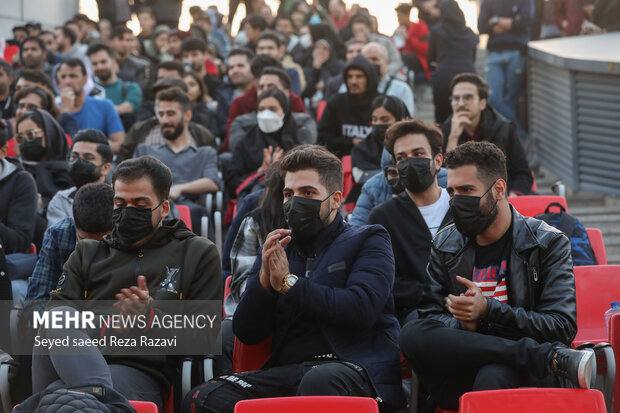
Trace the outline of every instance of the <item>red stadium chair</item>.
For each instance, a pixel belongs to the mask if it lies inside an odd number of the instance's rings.
[[[325,109],[327,102],[324,100],[322,100],[318,102],[317,106],[317,110],[316,114],[317,118],[317,122],[319,122]]]
[[[489,413],[493,412],[512,413],[560,413],[573,412],[606,413],[607,411],[602,393],[595,390],[547,388],[521,388],[515,389],[469,392],[464,394],[460,400],[459,413]]]
[[[158,413],[157,405],[151,402],[137,401],[130,401],[130,403],[134,408],[136,411],[136,413]]]
[[[36,245],[33,243],[31,243],[28,252],[28,254],[32,254],[36,255],[38,253]]]
[[[238,373],[248,371],[254,371],[260,369],[264,364],[270,355],[271,343],[272,339],[270,337],[255,345],[245,345],[237,338],[235,338],[233,357],[233,372]]]
[[[184,205],[175,204],[179,214],[180,219],[184,222],[188,229],[192,230],[192,225],[190,209],[188,206]]]
[[[224,303],[227,297],[230,293],[231,289],[230,290],[230,286],[232,279],[232,275],[231,275],[226,278],[224,286],[223,303],[223,313],[224,319],[227,315],[225,309]]]
[[[532,172],[532,177],[533,181],[531,189],[534,193],[538,193],[538,189],[536,181],[534,172]]]
[[[527,195],[523,196],[509,197],[508,200],[521,215],[532,217],[544,213],[546,208],[548,207],[550,203],[555,202],[561,204],[567,213],[568,211],[567,203],[565,198],[560,196],[548,196]],[[553,208],[550,211],[552,212],[559,208]]]
[[[618,365],[620,362],[620,314],[615,314],[611,317],[610,326],[609,337],[609,341],[611,344],[615,355],[616,365],[616,371],[620,371],[620,365]],[[613,411],[620,412],[620,380],[616,377],[613,394]]]
[[[605,325],[604,314],[609,307],[611,302],[620,299],[620,265],[597,265],[595,266],[582,266],[574,268],[577,306],[577,319],[578,331],[572,346],[577,346],[588,342],[597,343],[609,341]]]
[[[312,413],[318,412],[325,413],[378,413],[379,411],[377,403],[374,399],[362,397],[328,396],[300,396],[298,397],[288,397],[245,400],[237,403],[234,410],[235,413]]]
[[[602,234],[600,230],[595,228],[586,228],[586,232],[587,232],[590,243],[595,255],[596,259],[598,265],[607,265],[607,255],[604,243]]]

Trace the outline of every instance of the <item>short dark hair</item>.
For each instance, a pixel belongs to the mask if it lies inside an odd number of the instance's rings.
[[[7,143],[9,138],[9,134],[7,128],[4,124],[0,122],[0,148],[4,147]]]
[[[37,86],[30,86],[22,89],[15,93],[13,98],[13,102],[16,108],[20,101],[25,97],[31,94],[37,95],[41,100],[42,104],[42,108],[54,116],[56,115],[55,111],[54,96],[50,91]]]
[[[282,63],[279,61],[271,57],[266,55],[261,54],[255,56],[250,63],[251,69],[252,74],[255,79],[258,79],[266,67],[271,66],[269,67],[283,68]]]
[[[46,45],[44,41],[39,37],[37,36],[27,36],[22,43],[22,48],[26,43],[27,42],[36,42],[41,50],[45,52],[46,50]]]
[[[269,40],[273,41],[276,45],[277,49],[281,47],[283,43],[283,40],[280,35],[276,32],[270,30],[266,30],[260,34],[257,40],[257,44],[263,40]]]
[[[268,26],[267,22],[263,16],[256,14],[250,14],[244,19],[244,23],[249,24],[252,28],[260,30],[260,31],[264,31],[267,27]]]
[[[109,232],[113,229],[113,214],[114,192],[111,186],[106,183],[90,183],[83,186],[76,192],[73,203],[73,217],[76,228],[83,231],[93,234],[97,234]]]
[[[102,159],[105,163],[110,163],[113,159],[113,153],[108,141],[108,139],[104,133],[98,130],[92,128],[89,128],[78,131],[72,139],[72,149],[74,144],[81,141],[86,142],[93,143],[97,144],[97,152],[101,155]]]
[[[506,156],[495,144],[484,141],[471,141],[460,145],[446,155],[445,164],[446,168],[451,169],[455,169],[467,165],[474,165],[477,169],[478,178],[487,185],[491,185],[500,178],[507,182]]]
[[[93,42],[88,48],[86,53],[89,57],[101,51],[105,51],[108,55],[108,56],[113,58],[114,54],[111,47],[108,45],[102,42]]]
[[[63,32],[63,36],[69,38],[70,42],[72,45],[76,43],[77,39],[77,35],[74,30],[66,26],[62,26],[58,28]]]
[[[350,22],[351,28],[354,23],[361,23],[366,25],[367,27],[372,28],[372,23],[369,17],[363,14],[358,13],[351,17]]]
[[[488,99],[489,93],[489,87],[482,77],[476,74],[472,73],[461,73],[454,76],[450,84],[450,91],[452,91],[457,84],[462,83],[472,83],[477,87],[478,93],[480,99]]]
[[[157,95],[164,90],[172,88],[176,88],[186,93],[188,92],[187,84],[181,79],[175,78],[169,77],[171,78],[164,78],[156,82],[152,87],[153,93],[157,100]]]
[[[44,85],[47,89],[52,90],[52,84],[51,80],[42,70],[25,68],[20,71],[15,81],[16,84],[22,77],[26,80],[37,84]],[[0,60],[0,67],[2,67],[4,61]]]
[[[204,53],[207,51],[207,43],[203,40],[195,37],[191,37],[182,41],[181,46],[181,53],[198,50]]]
[[[3,70],[8,77],[12,77],[14,73],[12,65],[8,62],[4,60],[0,59],[0,70]]]
[[[178,74],[179,72],[179,76],[183,76],[185,69],[182,63],[172,60],[174,61],[169,61],[161,62],[157,64],[155,74],[157,74],[158,69],[162,69],[172,71],[177,71]]]
[[[86,23],[89,24],[92,22],[94,22],[85,14],[81,13],[77,13],[73,16],[72,20],[78,22],[76,21],[81,21]]]
[[[163,91],[157,95],[157,101],[167,101],[176,102],[180,105],[182,110],[184,113],[191,110],[191,103],[188,95],[178,88],[174,87],[173,88],[167,89]]]
[[[327,192],[342,191],[343,185],[343,174],[342,163],[337,157],[322,146],[305,144],[295,147],[285,154],[280,162],[283,178],[285,178],[287,172],[295,172],[309,169],[316,170],[319,176],[319,182],[327,188]]]
[[[286,13],[282,14],[278,14],[275,18],[273,22],[274,29],[278,21],[283,20],[288,20],[294,28],[295,26],[294,22],[290,14]]]
[[[113,40],[115,38],[122,39],[126,34],[133,35],[133,33],[131,29],[124,25],[120,25],[116,27],[115,27],[113,31],[112,36]]]
[[[87,76],[87,73],[86,68],[82,60],[78,58],[69,58],[65,60],[64,60],[59,64],[58,69],[56,72],[56,76],[59,70],[64,66],[67,66],[71,68],[80,67],[82,72],[83,76]]]
[[[172,174],[169,168],[163,163],[154,157],[149,155],[140,156],[140,157],[125,160],[118,165],[112,176],[113,187],[117,180],[125,182],[135,181],[144,177],[148,177],[152,184],[155,193],[159,201],[163,201],[169,199],[169,193],[172,182]]]
[[[27,30],[26,26],[22,25],[17,25],[12,28],[12,32],[13,34],[17,31],[22,31],[27,32]]]
[[[289,112],[289,108],[290,104],[288,97],[284,92],[279,89],[273,88],[269,88],[259,94],[257,98],[257,108],[261,101],[267,98],[272,97],[277,100],[283,110],[285,114]]]
[[[237,55],[243,55],[247,57],[248,62],[252,62],[250,61],[255,57],[255,53],[251,50],[247,48],[241,47],[237,47],[239,48],[234,48],[229,51],[227,58],[230,59],[230,57]]]
[[[443,140],[443,136],[441,131],[436,125],[427,123],[418,119],[414,119],[412,120],[405,120],[397,122],[394,124],[386,131],[384,145],[387,151],[394,157],[394,147],[395,143],[398,139],[411,134],[423,134],[427,139],[431,149],[432,156],[442,152]]]
[[[157,20],[156,15],[152,7],[148,6],[142,6],[140,7],[139,7],[136,13],[136,16],[140,14],[148,13],[154,20]]]
[[[277,75],[282,85],[285,90],[291,90],[291,84],[290,77],[286,71],[277,67],[268,66],[264,68],[259,77],[259,78],[266,74]]]

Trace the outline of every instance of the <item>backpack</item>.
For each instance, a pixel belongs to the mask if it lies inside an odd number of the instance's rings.
[[[585,228],[581,222],[576,218],[567,213],[563,206],[557,202],[553,202],[548,205],[543,214],[540,214],[535,217],[560,230],[569,238],[571,246],[573,263],[574,266],[595,265],[597,264],[594,252],[592,248]],[[550,212],[550,207],[558,207],[561,212]]]

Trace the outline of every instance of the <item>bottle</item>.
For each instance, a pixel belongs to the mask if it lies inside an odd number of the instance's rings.
[[[612,302],[611,303],[611,308],[606,311],[605,314],[605,322],[607,330],[607,335],[609,338],[610,330],[610,321],[613,314],[620,313],[620,302],[618,301],[614,301]]]

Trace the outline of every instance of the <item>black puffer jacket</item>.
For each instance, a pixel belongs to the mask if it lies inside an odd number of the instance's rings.
[[[83,387],[65,388],[61,388],[53,390],[47,390],[34,394],[16,407],[12,412],[19,413],[31,412],[36,413],[135,413],[135,411],[126,399],[119,393],[112,389],[101,386],[81,386]]]
[[[487,104],[486,108],[481,112],[480,129],[480,139],[486,141],[490,142],[498,146],[506,156],[508,179],[508,191],[514,191],[524,194],[530,193],[533,181],[526,156],[516,130],[516,126]],[[441,126],[444,137],[444,148],[447,147],[448,139],[451,129],[452,114]],[[466,142],[471,139],[464,131],[459,138],[458,143],[459,145]]]
[[[529,336],[539,342],[561,342],[567,345],[571,343],[577,332],[575,286],[570,244],[568,238],[558,230],[537,219],[522,216],[511,207],[513,218],[513,237],[507,282],[508,304],[487,298],[487,311],[479,332],[515,340]],[[444,301],[448,294],[458,295],[466,292],[467,288],[456,281],[456,274],[471,279],[475,258],[475,243],[457,231],[453,223],[437,234],[433,240],[428,271],[428,278],[419,312],[420,316],[437,319],[443,322],[446,326],[459,329],[461,324],[446,310]]]

